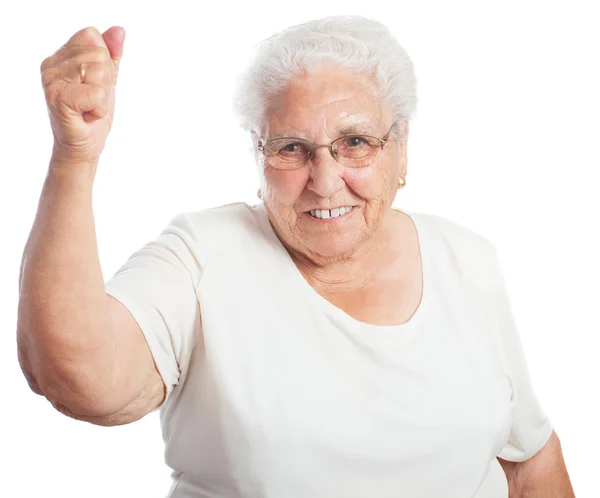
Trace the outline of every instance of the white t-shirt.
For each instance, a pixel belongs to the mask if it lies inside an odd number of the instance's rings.
[[[552,432],[552,424],[535,397],[495,248],[488,239],[441,216],[404,210],[417,226],[423,266],[423,298],[415,314],[402,326],[378,326],[358,321],[319,295],[302,276],[271,227],[263,204],[236,203],[215,208],[176,214],[156,239],[143,246],[105,283],[107,292],[125,305],[140,325],[169,393],[160,408],[166,463],[173,469],[169,497],[176,498],[508,498],[507,480],[496,456],[517,462],[531,458],[546,443]]]

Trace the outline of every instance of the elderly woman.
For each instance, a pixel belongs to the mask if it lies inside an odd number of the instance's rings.
[[[127,424],[159,408],[168,464],[173,470],[170,497],[368,498],[573,497],[557,436],[532,387],[495,247],[488,239],[444,217],[392,208],[397,191],[406,185],[408,124],[416,106],[415,78],[409,57],[383,24],[359,17],[331,17],[292,27],[267,39],[241,79],[235,102],[244,127],[251,135],[261,184],[258,205],[239,203],[175,215],[157,238],[135,251],[110,280],[103,282],[96,245],[91,192],[98,160],[113,119],[115,87],[125,32],[116,26],[102,34],[92,27],[79,31],[41,66],[55,142],[37,216],[22,259],[18,331],[19,361],[32,389],[68,416],[100,425]]]

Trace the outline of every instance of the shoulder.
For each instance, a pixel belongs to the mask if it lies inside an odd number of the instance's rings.
[[[446,269],[460,274],[487,287],[494,279],[496,252],[495,246],[490,238],[467,226],[442,215],[429,213],[415,212],[414,215],[427,230],[427,234],[430,242],[428,246],[434,260],[445,264]]]
[[[188,237],[199,252],[206,256],[211,254],[221,255],[242,249],[250,244],[255,244],[265,240],[267,217],[262,204],[252,205],[242,202],[237,202],[199,210],[182,211],[175,215],[165,230],[178,230],[183,236]]]
[[[174,216],[165,230],[179,229],[187,231],[190,235],[196,239],[205,241],[207,235],[221,237],[236,236],[243,232],[255,230],[260,227],[260,211],[259,206],[247,204],[243,202],[237,202],[220,206],[196,210],[181,211]]]
[[[434,235],[455,247],[463,248],[467,248],[475,246],[479,249],[487,247],[489,248],[492,244],[491,240],[487,237],[471,228],[463,224],[444,216],[438,214],[418,212],[414,214],[419,217],[430,228]]]

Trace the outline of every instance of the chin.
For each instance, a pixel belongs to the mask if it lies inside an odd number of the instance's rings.
[[[357,241],[346,238],[340,239],[340,237],[326,236],[321,236],[317,237],[309,237],[305,246],[311,256],[322,258],[328,260],[333,260],[342,259],[352,253],[357,246]]]

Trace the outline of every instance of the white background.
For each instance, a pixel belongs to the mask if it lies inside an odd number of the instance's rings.
[[[489,237],[498,247],[536,391],[559,436],[577,498],[600,497],[598,471],[600,442],[598,396],[599,297],[600,133],[600,33],[593,1],[372,1],[251,2],[234,6],[224,2],[90,2],[55,0],[46,3],[8,2],[0,8],[0,72],[0,215],[2,219],[0,273],[0,374],[2,381],[0,495],[20,497],[162,497],[169,487],[169,469],[164,465],[158,412],[127,426],[104,428],[71,419],[54,410],[48,401],[30,391],[18,365],[15,339],[20,257],[34,219],[52,145],[52,138],[38,66],[77,31],[91,24],[102,32],[116,24],[128,31],[117,89],[116,119],[100,162],[94,186],[94,208],[101,263],[106,281],[137,248],[156,237],[175,213],[240,201],[255,203],[258,184],[248,135],[239,128],[230,108],[234,81],[260,40],[290,25],[326,15],[359,14],[386,22],[413,60],[418,81],[418,110],[410,129],[407,186],[398,193],[396,206],[442,215]]]

